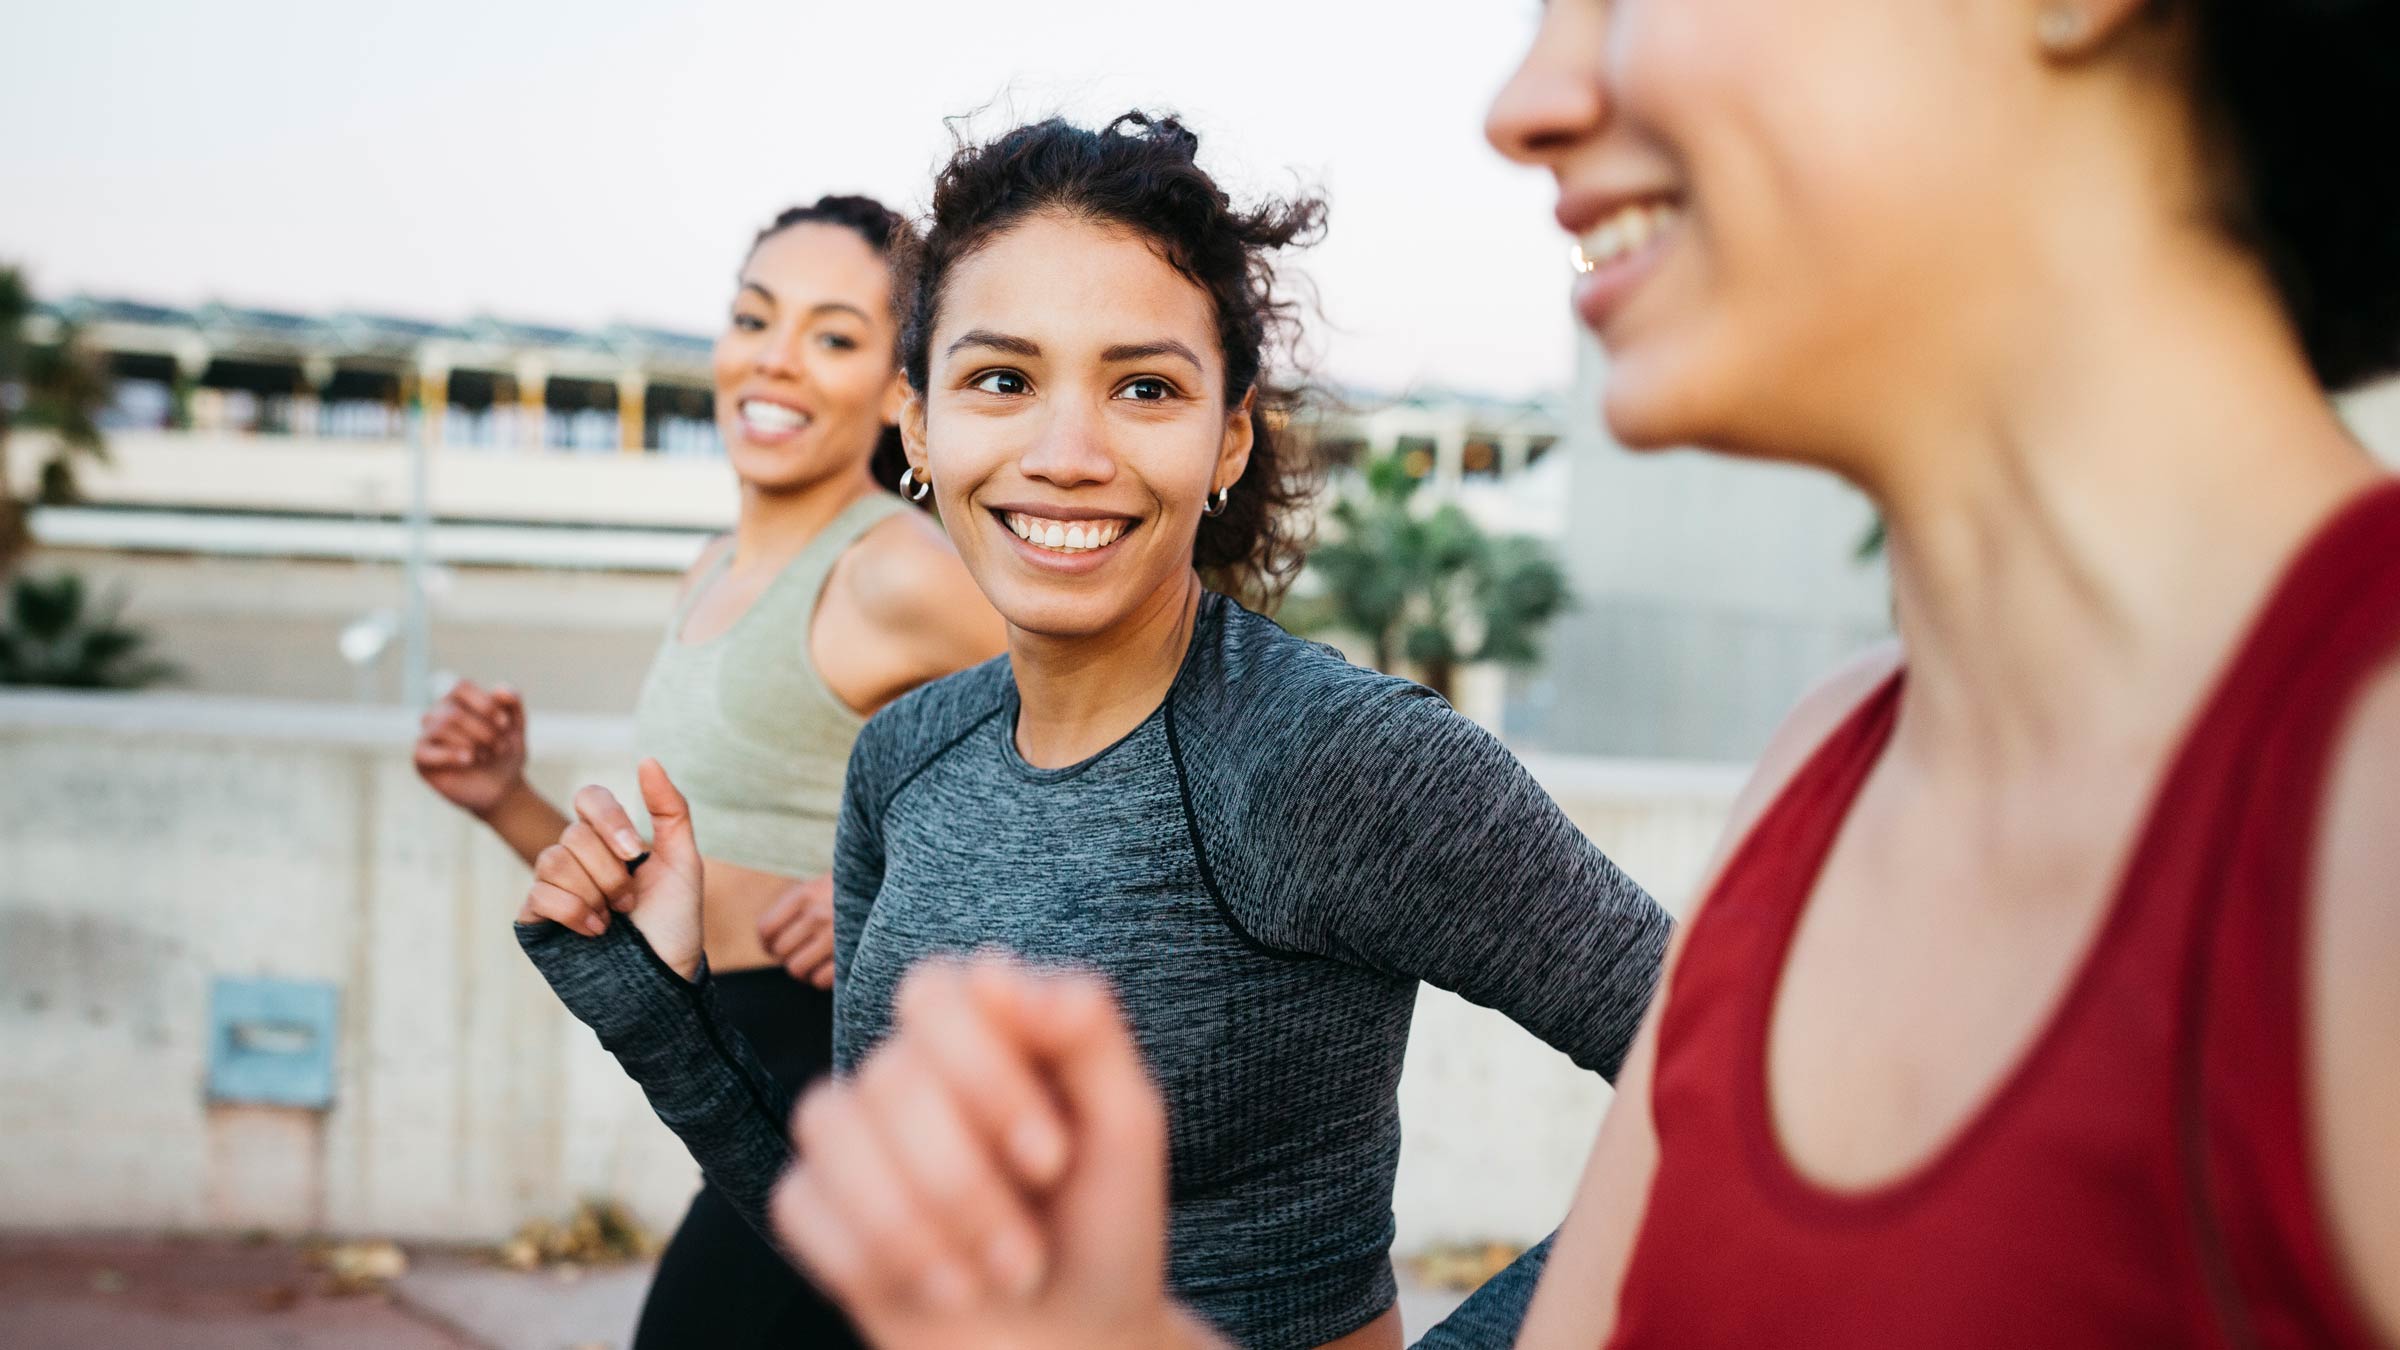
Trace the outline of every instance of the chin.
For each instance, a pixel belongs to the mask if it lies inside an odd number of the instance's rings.
[[[1739,442],[1729,429],[1738,419],[1741,400],[1727,393],[1753,386],[1747,381],[1713,369],[1683,343],[1684,351],[1654,339],[1611,353],[1599,411],[1613,439],[1627,450],[1644,453],[1694,447],[1721,451]]]
[[[806,488],[828,477],[827,467],[804,455],[749,449],[729,450],[728,461],[735,474],[743,483],[768,492],[785,492]]]

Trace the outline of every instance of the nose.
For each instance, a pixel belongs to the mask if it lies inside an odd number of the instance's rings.
[[[1025,476],[1062,488],[1097,486],[1112,482],[1116,465],[1100,419],[1095,411],[1083,408],[1078,401],[1068,400],[1053,405],[1055,411],[1047,418],[1029,448],[1019,458],[1019,469]]]
[[[777,324],[763,334],[753,350],[752,361],[753,368],[758,374],[785,379],[797,379],[804,367],[803,353],[805,333],[801,324]]]
[[[1507,159],[1530,166],[1551,167],[1565,151],[1603,132],[1610,113],[1604,75],[1606,24],[1597,0],[1551,0],[1525,59],[1494,97],[1485,122],[1486,139]]]

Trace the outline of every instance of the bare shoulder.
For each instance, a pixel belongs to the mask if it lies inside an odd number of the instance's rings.
[[[844,579],[861,601],[872,608],[905,602],[927,590],[955,582],[972,587],[972,583],[940,524],[924,512],[912,510],[889,515],[862,534],[842,558]]]
[[[2334,761],[2317,849],[2310,943],[2311,1064],[2320,1111],[2312,1125],[2323,1170],[2318,1180],[2334,1231],[2335,1245],[2374,1329],[2388,1342],[2400,1343],[2400,659],[2393,660],[2371,681],[2352,710]]]
[[[679,601],[689,594],[695,583],[733,547],[734,537],[731,532],[724,532],[708,540],[685,571],[679,584],[677,593]]]
[[[836,576],[867,621],[904,643],[929,649],[944,672],[999,653],[1006,641],[1003,627],[937,521],[914,510],[892,515],[866,532],[844,555]]]

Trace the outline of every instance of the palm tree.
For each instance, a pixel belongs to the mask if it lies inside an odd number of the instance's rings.
[[[22,574],[11,581],[7,613],[0,621],[0,685],[26,685],[80,689],[135,689],[169,679],[177,672],[171,664],[148,655],[148,636],[118,621],[124,598],[114,595],[92,605],[81,576],[67,572],[45,580]]]
[[[79,457],[106,460],[99,419],[114,394],[104,358],[84,344],[72,324],[61,323],[48,344],[33,344],[27,330],[35,305],[19,268],[0,266],[0,575],[9,574],[29,543],[27,517],[29,504],[18,496],[8,465],[9,437],[15,426],[45,430],[54,436],[49,458],[44,462],[34,496],[36,503],[63,503],[76,499],[75,463]]]
[[[1454,502],[1419,511],[1414,500],[1421,484],[1396,453],[1369,460],[1354,491],[1343,494],[1328,511],[1337,537],[1315,549],[1309,565],[1324,589],[1316,604],[1298,603],[1288,615],[1296,628],[1353,633],[1371,643],[1376,667],[1390,672],[1404,658],[1423,682],[1448,699],[1460,666],[1484,661],[1524,667],[1538,661],[1540,633],[1570,600],[1565,575],[1543,542],[1529,536],[1489,536]]]

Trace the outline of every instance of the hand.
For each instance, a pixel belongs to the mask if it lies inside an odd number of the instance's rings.
[[[1040,974],[1002,960],[924,963],[905,980],[898,998],[898,1028],[851,1078],[821,1085],[802,1102],[794,1126],[798,1161],[772,1201],[777,1231],[876,1344],[889,1350],[1087,1350],[1222,1344],[1165,1293],[1165,1110],[1105,983],[1090,976]]]
[[[421,734],[414,751],[414,764],[421,777],[441,796],[482,819],[490,817],[522,784],[526,756],[524,707],[518,695],[504,684],[488,691],[462,679],[421,718]]]
[[[627,915],[660,958],[688,981],[696,976],[702,957],[701,903],[703,868],[686,801],[655,759],[645,759],[637,770],[641,791],[655,834],[646,844],[615,797],[603,787],[585,786],[572,799],[576,816],[556,843],[542,850],[534,862],[535,881],[518,916],[519,924],[547,919],[595,937],[606,931],[611,911]]]
[[[819,989],[830,990],[834,982],[833,886],[830,874],[791,884],[759,919],[758,930],[766,950],[793,978],[804,980]]]

